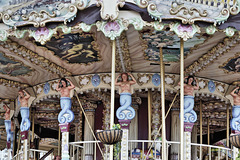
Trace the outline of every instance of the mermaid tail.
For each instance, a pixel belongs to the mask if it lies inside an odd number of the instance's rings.
[[[240,106],[233,106],[232,113],[232,117],[233,117],[231,121],[230,120],[230,125],[231,129],[236,131],[240,131]]]
[[[74,119],[74,114],[71,110],[71,98],[69,97],[61,97],[60,100],[61,109],[62,109],[59,114],[58,117],[58,119],[59,123],[63,124],[64,123],[69,123],[73,121]]]
[[[22,119],[20,126],[20,130],[23,132],[24,131],[28,131],[30,127],[31,123],[29,119],[29,108],[27,107],[21,107],[20,110],[20,112]]]
[[[194,106],[194,97],[192,96],[184,96],[184,122],[187,122],[192,123],[196,122],[197,118],[197,115],[195,111],[193,110]]]
[[[135,116],[135,111],[131,106],[132,101],[131,94],[129,93],[121,93],[120,96],[120,104],[121,106],[117,109],[116,114],[118,119],[121,120],[127,119],[130,120],[134,118]],[[129,111],[126,113],[124,113],[124,111]]]
[[[11,120],[7,120],[3,121],[5,122],[5,127],[7,135],[7,142],[10,142],[11,140]]]

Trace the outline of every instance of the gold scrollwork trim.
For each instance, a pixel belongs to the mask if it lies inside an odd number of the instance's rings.
[[[137,83],[141,86],[144,84],[148,83],[151,79],[152,76],[149,74],[142,74],[138,73],[137,75],[138,79],[137,77]],[[146,78],[149,78],[145,81],[147,82],[143,82],[139,80],[143,77],[146,76]]]
[[[82,87],[88,85],[91,81],[92,75],[87,75],[85,76],[79,76],[79,85],[81,89]],[[84,79],[89,80],[84,84],[83,82],[81,85],[82,80],[84,80]]]
[[[6,86],[6,87],[21,88],[26,88],[30,86],[28,84],[24,84],[19,82],[7,79],[1,78],[0,79],[0,84]]]

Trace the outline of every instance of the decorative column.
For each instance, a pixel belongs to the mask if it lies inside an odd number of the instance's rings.
[[[93,104],[89,102],[87,102],[87,103],[83,105],[85,113],[86,113],[86,116],[89,122],[90,126],[89,127],[87,123],[85,120],[84,127],[84,141],[93,141],[94,139],[93,135],[91,134],[90,127],[93,128],[94,128],[95,112],[96,107],[97,109],[97,105],[95,104]],[[85,153],[84,157],[86,157],[83,159],[88,160],[93,160],[94,152],[93,144],[85,144],[84,147]]]
[[[180,109],[177,107],[173,107],[171,111],[171,141],[175,141],[179,142],[180,140],[180,129],[179,131],[180,126],[179,117]],[[171,155],[170,159],[173,160],[178,160],[178,158],[179,146],[177,145],[172,145],[171,148]]]
[[[184,96],[184,143],[184,155],[183,155],[185,160],[190,160],[191,158],[191,135],[192,129],[194,125],[194,121],[195,123],[197,119],[197,115],[195,111],[193,110],[194,106],[194,96]]]
[[[69,155],[69,132],[70,124],[74,119],[74,114],[71,110],[71,98],[69,97],[61,97],[60,102],[61,108],[62,110],[60,112],[58,116],[58,120],[60,124],[59,125],[62,135],[62,144],[61,148],[62,148],[61,156],[62,160],[69,160],[70,156]]]
[[[31,123],[29,119],[29,107],[21,107],[20,110],[20,112],[22,119],[20,127],[21,133],[21,138],[23,141],[23,158],[24,160],[28,160],[29,158],[29,153],[28,151],[29,147],[28,138],[28,134]]]
[[[128,135],[130,140],[138,140],[138,114],[139,104],[141,104],[141,98],[139,97],[133,97],[132,107],[134,108],[136,115],[135,113],[135,118],[131,121],[129,129],[129,135]],[[137,148],[137,143],[133,143],[132,146],[131,150],[132,149]],[[130,145],[129,146],[130,148]]]
[[[120,105],[121,105],[117,110],[116,114],[119,122],[123,131],[121,146],[121,160],[128,160],[128,137],[129,125],[131,122],[131,121],[135,116],[135,111],[131,106],[132,102],[132,98],[130,93],[121,93],[120,96]]]
[[[191,138],[192,142],[193,143],[197,143],[197,127],[198,126],[194,125],[192,131],[192,140]],[[197,159],[197,146],[192,146],[191,151],[191,156],[192,158],[190,159],[195,159],[193,160]]]

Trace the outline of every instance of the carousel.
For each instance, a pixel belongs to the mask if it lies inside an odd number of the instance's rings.
[[[0,160],[101,160],[220,160],[240,159],[239,149],[240,145],[240,44],[240,0],[103,0],[0,0]]]

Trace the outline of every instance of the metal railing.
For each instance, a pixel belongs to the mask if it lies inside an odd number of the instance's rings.
[[[104,145],[99,141],[81,141],[77,142],[71,142],[69,143],[70,151],[70,159],[73,160],[82,160],[86,159],[86,156],[92,156],[92,159],[95,160],[99,159],[102,156],[101,155],[100,152],[98,156],[100,156],[100,157],[97,157],[97,154],[99,150],[97,146],[97,143],[99,143],[101,147],[102,150],[104,150],[104,158],[102,159],[109,159],[110,146],[108,145]]]
[[[29,155],[30,159],[33,158],[31,159],[36,159],[37,157],[39,158],[46,154],[48,151],[34,149],[30,149],[29,151]],[[21,149],[20,152],[13,157],[12,159],[15,160],[22,160],[23,158],[23,152]],[[47,157],[46,156],[45,160],[52,160],[54,156],[53,157],[53,153],[52,153]]]

